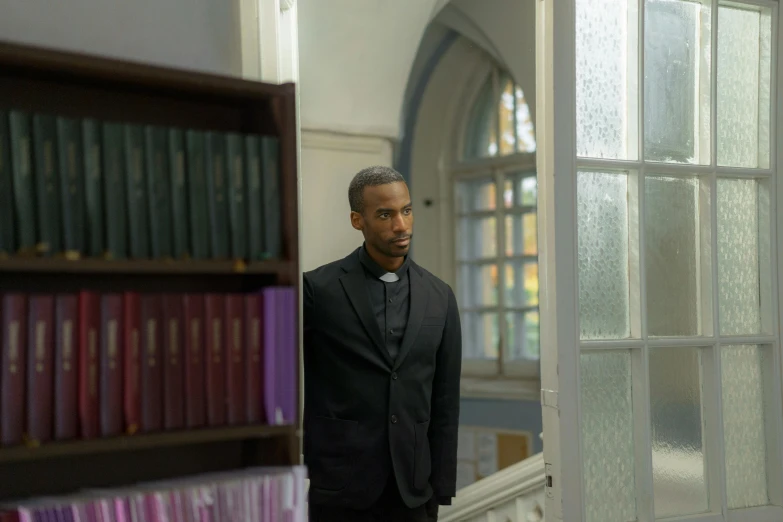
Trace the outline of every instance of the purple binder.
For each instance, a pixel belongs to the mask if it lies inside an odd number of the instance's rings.
[[[264,384],[265,408],[269,423],[275,425],[290,424],[294,422],[296,410],[297,371],[296,364],[296,317],[294,289],[287,287],[268,287],[263,290],[264,308]]]
[[[286,314],[285,328],[283,332],[283,358],[284,364],[282,370],[285,380],[281,383],[282,393],[282,407],[285,424],[293,424],[296,419],[298,387],[297,381],[298,373],[298,368],[296,363],[298,347],[296,340],[296,334],[298,326],[295,289],[290,287],[283,290],[284,304],[284,310]]]

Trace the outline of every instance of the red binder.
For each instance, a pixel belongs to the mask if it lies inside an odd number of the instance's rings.
[[[205,304],[204,296],[199,294],[188,294],[183,297],[183,308],[185,324],[184,338],[185,362],[185,388],[186,424],[188,428],[203,427],[206,423],[206,387],[204,347],[205,343]]]
[[[50,295],[31,295],[29,299],[29,309],[27,355],[27,412],[26,435],[29,442],[35,444],[50,441],[53,435],[53,387],[54,383],[53,372],[54,340],[54,297]]]
[[[211,426],[218,426],[226,424],[226,369],[224,343],[225,313],[224,296],[216,294],[206,294],[205,299],[206,341],[205,346],[207,391],[206,395],[207,409],[207,424]]]
[[[79,414],[82,438],[89,439],[97,437],[99,433],[99,397],[98,393],[99,381],[99,362],[100,302],[98,293],[83,291],[79,295],[79,405]]]

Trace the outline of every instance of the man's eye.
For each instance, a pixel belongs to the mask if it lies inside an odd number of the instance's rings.
[[[382,219],[386,219],[390,216],[389,215],[388,213],[383,213],[385,214],[381,214],[378,216]]]
[[[405,209],[404,212],[405,215],[408,215],[412,213],[412,209],[408,208],[410,209]]]

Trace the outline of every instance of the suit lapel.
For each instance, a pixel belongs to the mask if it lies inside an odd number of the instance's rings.
[[[349,271],[340,278],[341,282],[354,310],[359,318],[366,332],[381,353],[385,361],[391,366],[393,362],[384,344],[378,324],[372,312],[372,306],[366,289],[365,276],[360,264],[357,262]]]
[[[394,364],[394,370],[398,369],[414,344],[421,326],[427,306],[429,295],[417,266],[412,263],[408,270],[410,291],[409,290],[410,300],[409,315],[405,332],[400,349]]]

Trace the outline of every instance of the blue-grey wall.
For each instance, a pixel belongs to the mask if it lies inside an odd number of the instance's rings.
[[[531,401],[496,399],[463,398],[461,401],[460,424],[465,425],[501,429],[530,431],[533,437],[533,454],[543,451],[543,445],[539,435],[542,431],[541,407],[539,401]]]

